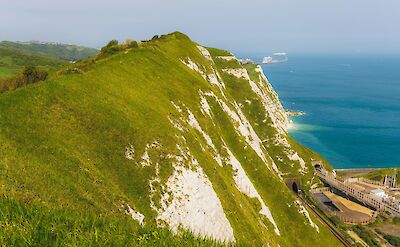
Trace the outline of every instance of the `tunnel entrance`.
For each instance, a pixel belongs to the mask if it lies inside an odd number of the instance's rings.
[[[288,178],[284,179],[284,181],[287,187],[292,191],[297,194],[299,194],[301,191],[301,182],[300,178],[299,178],[293,177],[295,178]]]
[[[324,169],[324,167],[322,161],[313,161],[312,164],[315,170],[319,170]]]
[[[298,186],[296,182],[293,182],[292,185],[292,189],[294,193],[298,194],[299,193]]]
[[[314,168],[318,170],[319,168],[320,170],[321,166],[320,164],[316,164],[315,166],[314,164]]]

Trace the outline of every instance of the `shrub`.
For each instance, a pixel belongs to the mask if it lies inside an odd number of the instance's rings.
[[[396,247],[400,247],[400,237],[390,235],[385,233],[378,229],[377,228],[377,232],[387,241],[392,245]]]
[[[131,41],[127,44],[127,48],[138,48],[138,43],[135,41]]]
[[[48,73],[33,66],[29,66],[25,68],[22,74],[22,84],[25,85],[35,83],[39,81],[42,81],[47,79]]]
[[[111,40],[106,46],[106,47],[110,47],[117,46],[118,45],[118,41],[116,40]]]
[[[331,217],[330,218],[331,222],[336,226],[339,226],[341,222],[338,216],[333,216]]]
[[[0,93],[2,93],[6,91],[11,91],[21,87],[41,81],[46,80],[48,76],[48,72],[37,68],[38,67],[31,66],[27,66],[20,75],[11,78],[0,80]]]
[[[357,225],[353,227],[353,231],[356,232],[358,236],[366,242],[369,246],[373,247],[377,246],[378,247],[379,245],[374,238],[375,237],[373,233],[369,230],[364,227]]]
[[[400,247],[400,237],[397,237],[390,235],[385,234],[383,237],[392,245],[396,247]]]
[[[100,53],[102,55],[111,55],[116,53],[120,51],[120,48],[117,40],[111,40],[107,45],[101,48]]]
[[[122,45],[123,48],[136,48],[140,45],[137,44],[139,43],[135,41],[130,39],[127,39],[127,41],[126,39]]]

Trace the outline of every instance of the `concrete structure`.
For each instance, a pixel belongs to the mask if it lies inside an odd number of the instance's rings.
[[[396,171],[393,176],[389,176],[385,175],[384,180],[384,182],[383,182],[385,186],[388,186],[390,188],[395,188],[396,178]]]
[[[320,179],[320,180],[334,188],[335,188],[350,196],[359,201],[375,209],[380,212],[387,211],[396,216],[400,216],[400,211],[398,207],[389,204],[384,201],[383,198],[375,195],[368,194],[357,189],[353,186],[351,184],[347,184],[338,180],[333,174],[329,172],[323,167],[322,163],[317,163],[319,164],[314,164],[314,169],[315,167],[316,174]]]
[[[382,198],[386,198],[388,197],[382,189],[373,189],[375,190],[371,190],[370,193],[372,195],[374,195]]]
[[[357,203],[345,198],[332,192],[334,191],[338,191],[330,187],[326,187],[322,188],[318,188],[310,190],[311,195],[318,204],[319,208],[324,210],[328,214],[333,216],[337,216],[341,221],[350,224],[367,224],[375,220],[375,215],[374,211]]]

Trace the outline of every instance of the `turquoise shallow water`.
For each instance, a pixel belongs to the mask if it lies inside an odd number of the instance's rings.
[[[305,111],[307,115],[293,118],[294,125],[289,134],[301,143],[323,155],[335,168],[384,167],[400,167],[400,56],[390,55],[364,55],[360,54],[348,55],[289,55],[289,63],[263,65],[264,71],[280,97],[285,107],[289,109]],[[261,57],[253,56],[254,61],[260,61]]]

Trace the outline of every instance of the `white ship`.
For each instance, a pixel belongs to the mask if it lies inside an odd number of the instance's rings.
[[[273,53],[273,55],[271,56],[268,56],[264,57],[262,61],[263,64],[270,64],[279,63],[283,63],[288,61],[287,54],[286,52],[276,52],[278,53]],[[272,56],[278,56],[282,57],[283,56],[286,58],[282,59],[274,59]]]

